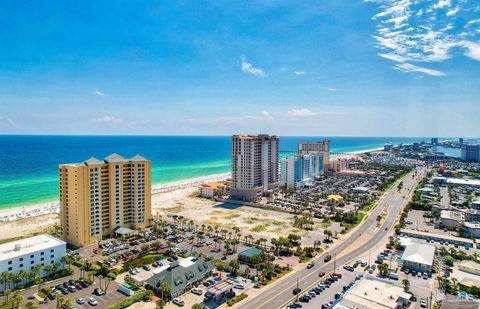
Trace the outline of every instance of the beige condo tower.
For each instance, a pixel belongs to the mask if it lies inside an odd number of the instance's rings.
[[[113,234],[118,228],[139,229],[149,225],[151,218],[151,162],[139,155],[127,159],[117,154],[112,154],[101,161],[93,157],[81,163],[59,165],[60,195],[60,210],[62,234],[65,241],[76,246],[84,246],[95,242]]]

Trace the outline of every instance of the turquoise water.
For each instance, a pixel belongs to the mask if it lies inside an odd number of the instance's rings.
[[[0,208],[17,207],[40,202],[55,201],[58,197],[58,183],[57,172],[58,164],[80,162],[94,156],[101,159],[114,152],[126,157],[130,157],[139,154],[152,161],[152,184],[158,184],[226,172],[230,171],[231,142],[229,136],[43,136],[22,136],[0,135]],[[421,140],[420,138],[361,137],[281,137],[280,144],[280,150],[296,150],[296,144],[300,141],[317,141],[326,138],[331,139],[331,152],[346,152],[364,150],[381,147],[387,142],[396,143],[408,143]]]

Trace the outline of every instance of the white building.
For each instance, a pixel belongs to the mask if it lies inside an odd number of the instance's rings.
[[[279,186],[278,178],[279,164],[279,137],[272,135],[261,134],[259,135],[236,135],[232,136],[232,181],[230,191],[230,197],[233,199],[245,200],[249,201],[255,198],[261,197],[266,192],[272,190],[278,190]]]
[[[459,229],[462,225],[465,219],[463,212],[447,210],[442,210],[440,216],[440,220],[439,227],[444,228]]]
[[[316,175],[316,155],[296,155],[291,157],[280,159],[280,185],[289,188],[297,188],[305,186],[314,182]]]
[[[33,270],[36,265],[40,265],[44,266],[60,262],[61,258],[66,255],[66,242],[49,235],[44,234],[6,243],[0,245],[0,273],[6,271],[10,273],[16,273],[22,270],[29,272],[29,271]]]
[[[431,273],[435,252],[435,246],[430,245],[426,244],[414,243],[409,244],[411,245],[407,245],[405,250],[402,256],[403,264],[408,269],[422,272],[426,272]]]
[[[363,279],[346,293],[341,301],[332,308],[337,309],[398,309],[408,307],[411,295],[405,292],[402,287],[394,285],[392,282],[368,276]]]

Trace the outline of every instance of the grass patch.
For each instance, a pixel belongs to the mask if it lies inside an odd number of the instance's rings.
[[[368,204],[362,209],[366,212],[368,212],[375,208],[376,208],[377,204]]]
[[[325,229],[329,228],[331,225],[331,221],[326,221],[328,222],[322,222],[321,225],[322,228]]]
[[[268,226],[267,224],[261,224],[263,225],[258,225],[250,229],[250,231],[255,232],[261,232],[266,230]]]
[[[366,214],[361,212],[360,211],[357,215],[356,220],[356,224],[358,224],[363,221],[363,220],[366,216]]]
[[[272,220],[272,224],[278,226],[284,226],[285,224],[285,222],[279,221],[274,220],[273,222]]]
[[[246,218],[242,220],[244,223],[248,224],[252,224],[258,221],[259,219],[255,217],[248,217],[250,218]]]

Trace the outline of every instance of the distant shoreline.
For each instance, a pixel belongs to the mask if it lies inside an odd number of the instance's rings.
[[[49,201],[16,206],[0,209],[0,222],[13,221],[24,218],[59,213],[59,202],[54,200]],[[157,194],[164,193],[186,188],[197,187],[203,183],[225,180],[226,178],[230,177],[230,173],[221,173],[196,177],[164,183],[152,184],[152,195]],[[384,148],[372,148],[372,149],[353,151],[349,154],[359,154],[382,150]]]

